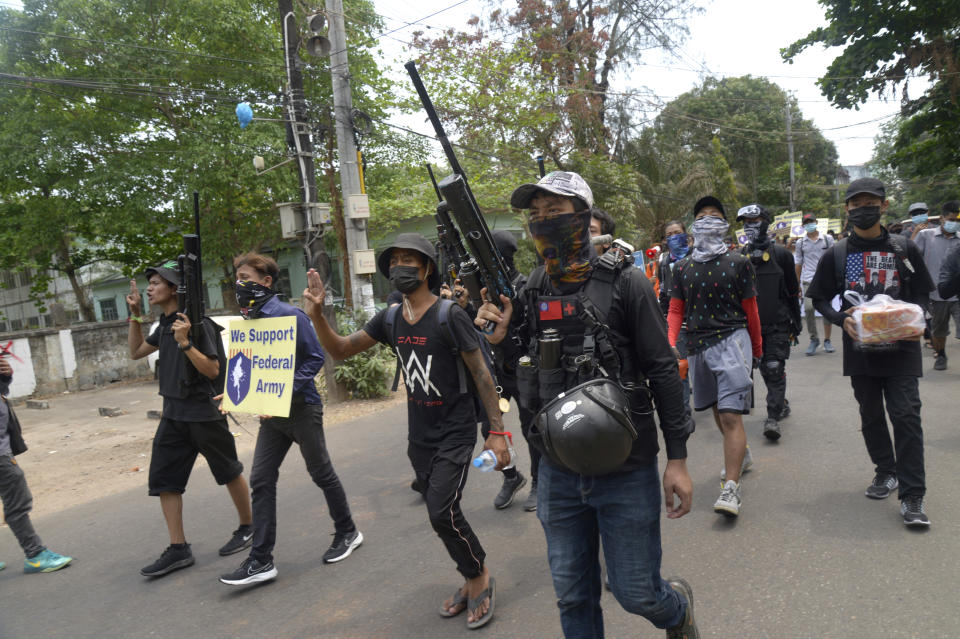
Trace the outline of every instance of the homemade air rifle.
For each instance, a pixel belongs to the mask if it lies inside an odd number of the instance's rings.
[[[437,189],[442,200],[437,208],[438,228],[441,224],[451,239],[458,264],[458,275],[476,308],[487,300],[501,308],[500,294],[512,299],[516,296],[515,283],[511,281],[503,258],[496,246],[470,187],[417,70],[415,63],[411,61],[405,65],[452,169],[453,173],[438,184]],[[494,326],[489,323],[484,332],[492,332]],[[482,287],[487,289],[486,299],[481,294]]]
[[[461,261],[470,258],[463,246],[462,241],[457,230],[449,221],[449,211],[445,209],[445,216],[449,223],[445,223],[439,209],[439,205],[446,206],[433,172],[431,165],[427,163],[426,167],[439,202],[438,211],[434,216],[437,223],[438,255],[441,261],[441,269],[449,286],[453,289],[455,283],[458,278],[458,268]]]

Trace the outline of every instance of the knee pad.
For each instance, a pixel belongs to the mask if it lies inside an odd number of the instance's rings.
[[[760,368],[762,377],[765,379],[777,380],[783,377],[785,373],[785,360],[779,360],[769,359],[761,361]]]

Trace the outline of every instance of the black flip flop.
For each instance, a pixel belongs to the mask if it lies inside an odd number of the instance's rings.
[[[483,602],[483,600],[489,597],[489,606],[488,610],[481,618],[467,624],[468,629],[477,629],[483,627],[492,619],[495,606],[495,579],[490,576],[488,587],[481,592],[477,597],[469,600],[467,609],[473,611]]]
[[[466,595],[462,594],[461,588],[457,588],[456,592],[449,607],[453,607],[468,603],[468,599]],[[467,609],[466,605],[456,613],[450,613],[447,608],[442,607],[439,612],[440,616],[447,618],[454,617],[460,614]]]

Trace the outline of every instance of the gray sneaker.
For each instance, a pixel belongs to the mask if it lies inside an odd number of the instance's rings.
[[[728,517],[737,517],[742,503],[741,496],[740,485],[732,480],[727,480],[724,484],[723,490],[714,505],[715,512],[722,514]]]
[[[523,505],[523,510],[527,512],[533,512],[537,510],[537,482],[535,477],[532,482],[530,491]]]
[[[772,441],[780,440],[781,435],[781,429],[777,420],[769,417],[763,422],[763,435],[768,439]]]
[[[753,463],[751,451],[749,446],[747,444],[744,458],[741,465],[741,476],[752,469]],[[720,473],[721,483],[722,485],[726,480],[726,473],[725,468],[722,468]]]
[[[898,481],[896,476],[878,473],[866,490],[865,494],[868,498],[875,499],[883,499],[888,498],[892,491],[898,488]]]
[[[504,509],[510,506],[513,502],[518,492],[526,485],[527,481],[523,474],[518,471],[515,477],[511,478],[504,476],[501,489],[493,502],[496,509]]]
[[[666,629],[666,635],[667,639],[699,639],[700,635],[695,621],[694,612],[694,602],[692,593],[692,589],[688,583],[683,579],[674,577],[669,579],[668,583],[672,589],[679,593],[687,601],[687,606],[684,618],[679,625]]]
[[[929,519],[926,515],[922,496],[917,495],[905,496],[901,503],[900,513],[906,526],[913,527],[929,527],[930,523]]]
[[[815,355],[816,351],[820,344],[819,339],[813,338],[810,342],[808,347],[805,353],[807,356],[811,356]]]

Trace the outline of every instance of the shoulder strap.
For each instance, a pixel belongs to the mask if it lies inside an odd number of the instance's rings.
[[[465,365],[464,367],[463,359],[460,354],[460,349],[450,323],[450,314],[455,303],[452,299],[441,298],[438,302],[438,320],[441,337],[450,349],[455,360],[458,374],[459,388],[460,394],[464,394],[468,391]]]
[[[396,347],[397,343],[396,324],[397,313],[401,306],[399,304],[388,307],[384,319],[384,324],[387,337],[394,349],[397,360],[396,369],[391,391],[396,392],[398,388],[400,378],[403,373],[403,367],[399,352]]]
[[[847,239],[843,238],[835,243],[833,246],[834,272],[837,291],[841,296],[846,289],[846,275]]]

